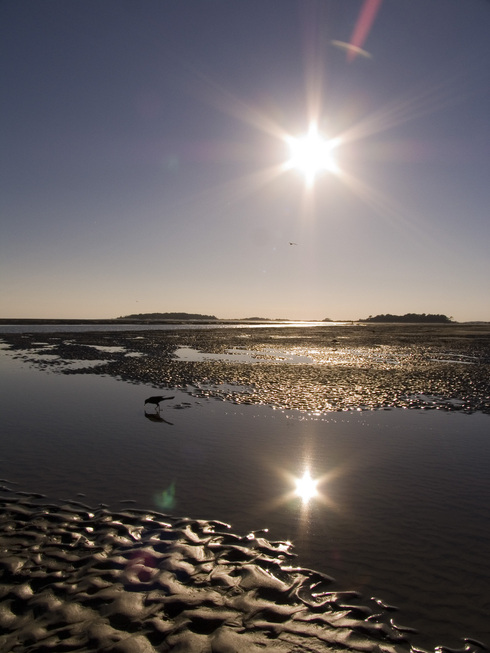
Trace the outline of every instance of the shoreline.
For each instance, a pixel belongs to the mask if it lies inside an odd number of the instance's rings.
[[[303,651],[328,652],[339,645],[345,650],[396,653],[411,650],[410,639],[413,629],[398,624],[392,615],[395,609],[378,599],[362,602],[357,592],[339,590],[331,576],[295,565],[291,542],[269,542],[260,531],[241,536],[232,533],[226,523],[177,517],[152,511],[126,508],[113,513],[103,506],[94,509],[78,501],[47,503],[44,496],[28,492],[16,492],[4,486],[0,490],[0,547],[9,554],[0,561],[4,571],[0,587],[5,608],[0,613],[0,624],[5,634],[0,637],[1,650],[21,651],[35,644],[72,650],[155,651],[185,650],[248,651]],[[484,647],[475,640],[465,639],[465,652],[478,653]]]
[[[348,320],[307,320],[259,318],[241,319],[224,318],[208,319],[174,319],[104,318],[0,318],[0,325],[64,325],[82,325],[99,324],[114,325],[137,324],[148,325],[177,324],[182,326],[196,324],[214,325],[227,324],[258,324],[266,326],[270,324],[315,324],[336,325],[334,324],[377,326],[430,326],[439,327],[465,325],[490,327],[490,321],[478,320],[459,322],[435,322],[393,321],[385,322],[366,319]]]
[[[49,386],[56,396],[57,387],[62,392],[52,403],[46,402],[46,406],[43,406],[43,396],[36,397],[27,411],[27,416],[22,423],[32,423],[31,436],[26,436],[26,444],[30,439],[35,450],[34,455],[23,457],[21,452],[26,448],[20,444],[19,453],[14,460],[25,461],[28,469],[35,459],[38,462],[36,451],[42,452],[51,441],[52,445],[60,446],[63,453],[57,460],[61,465],[60,471],[70,479],[70,463],[84,469],[85,450],[105,452],[102,455],[114,455],[113,445],[123,445],[122,435],[126,430],[121,427],[127,425],[127,440],[125,450],[131,452],[129,456],[122,455],[117,465],[117,474],[113,476],[123,484],[114,492],[114,497],[124,497],[124,478],[137,470],[146,470],[149,479],[149,487],[153,488],[161,478],[173,479],[172,465],[177,465],[178,469],[185,469],[179,474],[178,485],[181,488],[180,505],[182,509],[177,513],[196,517],[219,517],[234,525],[237,529],[234,533],[246,532],[240,524],[240,511],[247,510],[248,506],[260,505],[261,496],[274,496],[270,489],[260,493],[253,501],[239,484],[236,497],[239,500],[238,508],[235,505],[238,521],[231,517],[231,511],[217,503],[213,493],[216,493],[218,497],[229,472],[236,486],[237,479],[246,486],[256,468],[244,466],[247,460],[249,466],[254,460],[238,453],[237,445],[261,452],[261,457],[268,456],[277,463],[280,456],[274,453],[274,446],[286,447],[287,442],[293,439],[293,421],[302,424],[299,414],[283,415],[289,422],[279,422],[278,415],[269,414],[273,421],[259,424],[263,420],[256,420],[255,425],[244,416],[245,411],[254,410],[265,416],[265,411],[270,409],[273,400],[284,411],[284,407],[293,407],[299,401],[305,402],[302,411],[310,411],[309,402],[334,396],[336,410],[346,410],[348,400],[350,410],[359,410],[362,396],[356,383],[362,378],[368,379],[365,387],[366,396],[371,393],[371,408],[392,407],[398,401],[395,394],[387,395],[386,390],[397,390],[403,377],[407,383],[412,382],[408,387],[412,392],[415,389],[414,382],[420,383],[423,388],[426,383],[441,383],[447,397],[453,397],[459,383],[461,387],[468,383],[466,391],[479,376],[488,372],[488,338],[481,329],[462,330],[461,326],[450,331],[428,328],[401,327],[394,330],[392,326],[382,329],[356,329],[355,327],[339,327],[327,333],[324,329],[288,328],[279,330],[271,328],[257,332],[253,329],[238,332],[235,329],[213,330],[210,333],[182,329],[177,332],[162,332],[162,331],[136,332],[81,332],[17,334],[8,338],[12,347],[8,350],[8,357],[20,359],[15,365],[20,365],[22,360],[31,366],[51,372],[58,371],[60,373],[47,375],[46,383],[50,376],[53,382]],[[463,489],[468,492],[468,500],[471,498],[472,481],[481,493],[487,487],[484,472],[487,449],[484,436],[486,427],[480,437],[481,445],[472,467],[468,463],[470,459],[463,464],[463,453],[467,444],[461,441],[456,469],[453,469],[450,457],[459,449],[447,447],[449,440],[448,423],[463,423],[476,421],[463,415],[426,415],[423,417],[417,412],[405,411],[404,414],[409,420],[422,420],[427,426],[434,418],[440,418],[448,422],[443,433],[429,439],[434,443],[431,446],[428,441],[426,449],[425,433],[420,433],[418,440],[413,428],[405,434],[408,436],[397,443],[397,438],[391,439],[391,428],[386,426],[386,421],[398,428],[397,411],[386,413],[378,419],[374,413],[356,417],[341,416],[336,420],[333,413],[326,410],[325,402],[321,408],[332,416],[326,419],[332,421],[330,426],[322,426],[323,418],[312,428],[307,425],[314,422],[307,421],[304,429],[296,429],[298,435],[308,432],[311,436],[318,431],[317,463],[323,467],[320,444],[329,436],[328,457],[324,461],[326,468],[334,464],[334,455],[352,462],[350,452],[355,442],[357,443],[353,450],[358,451],[363,445],[364,432],[374,439],[372,451],[363,451],[362,462],[367,465],[355,494],[349,499],[345,498],[346,503],[352,502],[355,496],[355,506],[359,498],[358,518],[347,528],[341,516],[335,525],[331,514],[326,523],[317,522],[315,528],[320,530],[329,543],[326,550],[332,559],[323,566],[324,557],[318,558],[318,561],[309,560],[305,563],[313,569],[321,569],[337,578],[342,561],[337,569],[333,556],[337,547],[346,557],[351,546],[349,538],[362,532],[362,516],[366,512],[375,517],[377,514],[381,520],[386,500],[386,509],[389,506],[395,510],[390,512],[392,518],[383,526],[378,522],[384,538],[390,534],[391,538],[404,523],[397,525],[398,518],[408,519],[408,524],[415,528],[413,521],[419,508],[423,515],[426,499],[430,501],[431,493],[425,496],[425,484],[433,482],[436,470],[414,471],[416,477],[411,491],[407,483],[411,476],[411,456],[415,462],[417,460],[414,447],[420,446],[419,453],[430,452],[423,460],[435,460],[436,467],[442,464],[444,468],[451,471],[450,474],[459,474],[459,468],[471,472],[462,488],[457,491],[455,486],[455,495],[460,495]],[[81,610],[87,618],[84,622],[91,631],[103,629],[115,639],[104,643],[115,650],[125,651],[125,647],[144,645],[144,639],[138,640],[138,644],[133,637],[143,629],[150,634],[148,641],[156,650],[169,650],[145,619],[147,613],[139,611],[121,610],[118,601],[130,604],[133,600],[138,603],[140,599],[127,598],[124,583],[121,584],[121,568],[119,563],[127,565],[128,561],[124,552],[119,550],[109,557],[117,562],[113,568],[112,563],[98,575],[94,576],[95,585],[106,592],[100,595],[108,597],[112,607],[106,609],[111,611],[112,617],[104,612],[104,603],[94,602],[96,615]],[[114,396],[132,397],[136,390],[126,383],[114,383],[112,379],[131,380],[141,385],[136,392],[143,397],[152,394],[147,385],[152,385],[147,379],[156,379],[158,388],[162,379],[169,379],[180,392],[170,392],[179,396],[175,409],[185,408],[186,404],[185,394],[193,396],[193,406],[198,406],[204,398],[210,410],[207,423],[203,419],[205,411],[195,415],[193,409],[170,416],[167,409],[165,416],[177,424],[172,429],[164,425],[160,429],[141,415],[140,411],[122,409],[119,420],[117,413],[120,402],[112,400],[110,393],[102,392],[98,402],[92,405],[93,422],[86,412],[88,429],[84,429],[84,405],[78,407],[71,412],[70,408],[71,387],[104,387],[110,383],[117,389]],[[419,628],[420,638],[414,635],[413,639],[410,632],[402,633],[408,640],[423,642],[425,620],[419,616],[419,622],[413,618],[413,612],[406,612],[396,592],[383,593],[392,581],[382,572],[379,587],[385,588],[381,591],[379,588],[365,594],[362,577],[370,572],[370,560],[377,558],[376,538],[366,532],[361,540],[363,549],[357,551],[357,558],[349,560],[350,571],[347,571],[347,584],[342,576],[342,586],[351,589],[362,590],[362,601],[356,605],[362,609],[369,603],[372,594],[400,606],[400,623],[404,623],[404,615],[409,614],[409,626]],[[385,488],[388,493],[385,500],[385,492],[371,493],[371,499],[366,499],[369,510],[361,509],[365,500],[362,492],[363,483],[368,485],[366,471],[381,463],[388,449],[376,449],[376,443],[379,446],[381,437],[380,423],[385,424],[386,444],[393,442],[395,449],[389,448],[396,460],[405,461],[396,474],[396,484]],[[180,346],[191,346],[194,352],[210,352],[218,358],[230,346],[246,349],[262,357],[258,363],[231,363],[216,358],[198,362],[177,359],[176,352]],[[105,514],[104,519],[110,519],[108,523],[114,523],[114,530],[109,537],[124,537],[125,526],[138,529],[145,524],[134,521],[135,517],[128,513],[142,514],[141,512],[117,508],[119,499],[109,500],[112,507],[108,515]],[[67,521],[66,511],[63,511],[62,520],[55,515],[53,518],[56,521],[46,534],[51,536],[49,540],[56,545],[56,538],[61,538],[61,545],[68,537],[73,539],[74,551],[72,546],[63,553],[57,564],[63,564],[63,555],[78,555],[75,541],[79,535],[86,536],[82,521],[75,517],[75,536],[65,534],[60,525],[71,522]],[[456,410],[461,412],[473,412],[477,410],[477,399],[484,398],[484,395],[474,395],[474,402],[467,397],[461,403],[444,404],[439,397],[437,402],[430,402],[427,397],[425,407],[419,400],[398,397],[400,403],[405,402],[405,407]],[[207,637],[220,631],[222,622],[215,621],[216,610],[208,610],[207,616],[203,621],[199,612],[196,622],[194,610],[203,609],[202,601],[189,607],[185,602],[183,609],[187,623],[197,623],[197,628],[207,629]],[[276,633],[272,641],[286,648],[278,650],[293,650],[292,645],[286,644],[282,637],[290,637],[290,620],[286,614],[285,623],[286,636],[278,623],[277,610],[273,605],[262,620],[268,633]],[[298,352],[305,348],[319,360],[311,364],[288,364],[283,360],[271,361],[267,357],[272,355],[269,350],[272,342],[282,351]],[[192,496],[191,485],[188,489],[189,495],[183,498],[183,484],[187,479],[185,470],[188,462],[193,469],[193,487],[201,488],[211,497],[211,503],[200,505],[200,509],[195,510],[195,497]],[[35,622],[42,629],[48,624],[46,631],[55,637],[58,629],[68,635],[70,631],[74,644],[81,627],[74,622],[66,625],[61,618],[58,622]],[[251,563],[254,570],[247,588],[253,594],[257,586],[252,584],[256,572],[262,580],[264,569],[253,567],[253,560],[248,557],[247,540],[243,536],[237,546],[240,547],[240,556],[245,556],[234,563],[242,561],[249,571]],[[412,579],[416,573],[417,565],[404,570],[402,563],[399,573],[392,578],[401,588],[405,582],[408,592],[412,591]],[[277,531],[278,523],[265,519],[263,514],[258,520],[250,519],[244,528],[265,526],[275,528],[276,536],[289,538],[291,534],[288,527],[285,531]],[[72,440],[76,449],[75,461],[69,451],[64,451],[64,436],[71,432],[70,421],[72,418],[83,426],[76,429],[77,437]],[[257,404],[257,408],[252,407],[231,409],[237,416],[234,421],[224,421],[223,416],[231,408],[225,404],[207,402],[210,398],[225,399],[230,404]],[[256,385],[249,385],[243,392],[236,383],[224,390],[213,383],[228,379],[256,379]],[[404,549],[405,539],[402,532],[399,533],[401,539],[391,553],[383,557],[389,571],[391,564],[398,565],[397,558]],[[353,419],[361,419],[363,432],[361,439],[355,440],[351,425],[340,426],[346,420],[352,424]],[[51,414],[55,420],[53,424],[59,423],[66,405],[68,421],[65,423],[69,430],[66,433],[60,428],[51,433]],[[105,401],[108,400],[110,423],[114,425],[121,421],[120,429],[106,433],[104,425]],[[52,495],[74,497],[68,492],[54,493],[40,476],[41,483],[31,489],[48,492],[48,496]],[[35,502],[38,504],[34,514],[36,520],[50,509],[44,498],[38,497]],[[103,489],[111,477],[107,464],[94,482]],[[78,480],[77,491],[85,493],[95,483],[92,481]],[[186,631],[186,625],[179,621],[189,642],[202,632],[196,633],[196,626],[192,626],[189,633]],[[471,628],[461,630],[459,637],[475,635],[476,638],[485,630],[476,628],[473,632]],[[401,504],[390,495],[409,501],[408,506],[411,508],[397,515],[398,508]],[[74,580],[74,592],[83,592],[83,579],[80,579],[81,586],[74,570],[71,576]],[[217,569],[211,564],[210,578],[224,578],[219,562]],[[64,613],[66,605],[72,606],[72,595],[62,595],[60,609]],[[63,378],[63,374],[106,376],[111,378]],[[415,602],[421,606],[430,605],[424,602],[424,581],[420,582],[420,595]],[[174,626],[174,616],[167,614],[163,621],[165,626],[171,630]],[[152,576],[154,569],[142,561],[142,574]],[[365,635],[362,619],[369,619],[369,613],[365,611],[358,629],[354,631]],[[475,652],[484,647],[476,643],[476,640],[462,640],[464,646],[468,643],[475,645]],[[209,455],[214,450],[216,455],[212,455],[205,466],[200,456],[205,452]],[[428,620],[438,618],[432,611],[437,608],[425,608]],[[37,604],[26,603],[25,611],[35,613]],[[471,556],[464,562],[458,558],[461,573],[465,570],[464,564],[471,564]],[[380,465],[380,472],[391,475],[391,466]],[[345,454],[334,454],[335,442],[343,449],[345,447]],[[452,495],[453,484],[450,481],[445,490],[448,499]],[[22,499],[17,515],[22,515],[22,512],[32,510],[24,505]],[[211,472],[217,464],[223,464],[217,478]],[[288,603],[285,608],[281,600],[279,613],[284,615],[289,610]],[[139,540],[128,539],[133,549],[139,549]],[[415,540],[420,535],[423,538],[428,536],[428,531],[417,534],[416,530],[412,534]],[[57,401],[64,397],[63,407],[56,414]],[[186,421],[192,425],[196,421],[192,430],[181,428]],[[295,616],[291,617],[294,627],[302,629]],[[479,525],[471,530],[478,542]],[[347,651],[351,643],[355,647],[355,640],[345,639]],[[214,580],[205,591],[215,592]],[[318,614],[314,608],[311,619],[314,624]],[[129,598],[139,593],[132,588],[128,593]],[[277,437],[272,437],[273,424],[276,423]],[[301,542],[301,550],[305,554],[304,548],[313,545]],[[218,509],[203,509],[203,505],[218,506]],[[70,369],[71,364],[81,365],[80,370]],[[324,556],[323,543],[315,541],[314,548],[320,545]],[[390,620],[393,616],[398,624],[397,614],[389,611]],[[392,644],[399,651],[401,646],[404,651],[405,644]],[[145,505],[150,505],[144,501],[139,503],[146,515]],[[383,476],[372,474],[373,483]],[[403,464],[407,470],[407,478],[403,480]],[[486,416],[473,416],[480,421],[486,421]],[[453,584],[456,579],[449,568],[446,571],[450,573]],[[229,589],[237,586],[231,585],[225,580],[225,586]],[[233,431],[235,438],[228,438],[226,434]],[[150,467],[155,466],[153,483]],[[158,586],[148,591],[164,591]],[[162,621],[160,613],[151,617]],[[233,584],[240,574],[231,576]],[[79,509],[94,512],[89,506]],[[46,550],[47,559],[51,560],[51,552]],[[229,624],[223,626],[227,637]],[[436,529],[440,541],[442,529]],[[118,632],[107,630],[108,624]],[[472,359],[474,362],[465,362],[461,358]],[[236,470],[237,461],[240,461],[240,471]],[[313,410],[310,413],[314,421],[316,413]],[[133,435],[138,433],[139,437],[133,442]],[[95,503],[107,498],[95,498]],[[12,598],[16,606],[19,597]],[[470,575],[474,572],[471,566],[468,567]],[[413,544],[407,543],[409,553]],[[240,536],[229,533],[232,539]],[[186,560],[193,567],[193,559]],[[268,625],[269,617],[275,625]],[[229,461],[234,461],[228,472]],[[258,404],[267,404],[260,410]],[[25,437],[19,434],[21,444]],[[83,526],[81,532],[76,530],[78,526]],[[362,569],[356,565],[362,560]],[[443,608],[439,617],[445,617]],[[71,479],[66,487],[72,488]],[[299,647],[298,640],[294,640],[294,645]],[[298,533],[290,539],[296,541]],[[431,523],[426,524],[431,533]],[[452,359],[440,360],[451,355]],[[68,468],[61,461],[69,462]],[[135,496],[127,496],[127,499],[135,499]],[[356,578],[356,584],[348,578]],[[242,650],[248,650],[242,642]],[[17,387],[24,392],[22,384]],[[16,420],[15,409],[13,409],[13,417]],[[47,594],[52,587],[47,585]],[[82,608],[87,607],[82,599]],[[418,497],[414,505],[409,504]],[[216,633],[218,643],[221,636]],[[383,640],[383,646],[390,646]],[[332,586],[324,591],[332,591]],[[464,503],[458,508],[461,512]],[[180,535],[177,538],[182,546]],[[199,592],[204,586],[195,589]],[[270,568],[264,570],[268,575]],[[350,482],[345,485],[354,487]],[[432,641],[439,644],[435,637]],[[100,426],[96,420],[100,417]],[[90,453],[86,462],[90,462]],[[192,454],[190,461],[186,457]],[[481,480],[485,484],[478,486]],[[445,445],[441,450],[438,445]],[[259,478],[254,485],[259,485]],[[451,589],[447,596],[452,596]],[[235,641],[235,648],[240,645]],[[443,480],[445,472],[441,471]],[[232,497],[234,492],[226,495]],[[245,502],[241,508],[240,501]],[[21,527],[20,538],[24,527]],[[244,589],[240,584],[239,591]],[[49,466],[49,458],[45,461]],[[92,549],[97,543],[90,545]],[[338,421],[338,427],[333,426]],[[221,435],[215,432],[221,430]],[[16,445],[11,450],[15,452]],[[369,455],[372,461],[368,463]],[[264,481],[266,476],[260,476]],[[352,607],[352,601],[347,602]],[[424,573],[420,578],[425,579]],[[177,561],[178,566],[182,558]],[[322,650],[319,644],[318,651]],[[91,524],[86,524],[91,529]],[[377,543],[382,546],[382,541]]]
[[[376,325],[366,326],[348,325],[323,327],[290,325],[280,328],[265,325],[261,328],[222,328],[130,331],[118,330],[1,333],[0,338],[12,352],[42,369],[50,368],[66,374],[99,374],[160,388],[191,389],[204,384],[210,387],[209,396],[237,403],[268,404],[276,408],[318,412],[399,407],[442,408],[447,410],[480,411],[490,414],[490,327],[479,325]],[[196,354],[195,359],[183,360],[176,353],[183,347]],[[286,356],[292,353],[300,360],[308,359],[307,363],[283,364]],[[245,361],[239,362],[236,355],[224,360],[225,353],[244,353]]]

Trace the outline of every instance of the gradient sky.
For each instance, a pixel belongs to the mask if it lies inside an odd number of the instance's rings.
[[[142,312],[186,312],[212,314],[222,318],[357,319],[381,313],[443,313],[459,321],[490,320],[490,2],[486,0],[384,0],[361,47],[370,55],[353,58],[331,41],[350,42],[364,0],[4,0],[0,3],[1,172],[0,205],[0,317],[107,318]],[[335,152],[338,172],[323,172],[309,188],[299,171],[282,168],[289,155],[285,138],[306,133],[312,120],[326,137],[339,139]]]

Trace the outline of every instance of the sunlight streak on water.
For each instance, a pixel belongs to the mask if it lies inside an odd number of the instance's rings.
[[[409,613],[439,640],[455,646],[459,635],[484,637],[488,614],[484,610],[490,576],[488,561],[490,505],[488,415],[406,410],[324,414],[314,418],[301,411],[272,411],[269,406],[239,406],[174,389],[175,399],[162,409],[162,421],[146,420],[143,403],[151,388],[92,375],[69,376],[32,369],[6,352],[0,352],[2,367],[0,402],[3,426],[0,476],[25,488],[62,498],[80,495],[92,505],[132,500],[138,508],[158,507],[174,514],[206,519],[215,518],[231,523],[238,532],[250,532],[267,526],[272,537],[293,541],[303,564],[330,573],[345,586],[383,598]],[[319,493],[305,503],[294,493],[295,479],[307,470]]]
[[[309,356],[303,353],[297,353],[277,348],[263,348],[256,350],[248,350],[244,348],[234,348],[226,349],[224,353],[209,353],[198,351],[190,347],[179,347],[174,353],[176,357],[180,360],[195,362],[202,361],[221,361],[241,363],[255,363],[259,362],[276,363],[301,364],[310,364],[315,361]]]
[[[309,470],[306,470],[301,478],[296,479],[296,495],[300,497],[304,505],[312,499],[318,495],[318,481],[312,479]]]
[[[325,327],[325,328],[342,326],[353,322],[330,322],[296,321],[274,322],[264,321],[260,323],[233,323],[220,322],[209,324],[183,323],[179,324],[163,324],[159,323],[149,324],[76,324],[66,323],[14,324],[0,324],[0,333],[45,333],[68,332],[97,332],[154,331],[167,331],[229,329],[279,329],[291,327]]]

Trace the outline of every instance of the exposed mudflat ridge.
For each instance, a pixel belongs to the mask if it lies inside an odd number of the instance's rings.
[[[490,330],[488,326],[451,324],[447,325],[391,325],[361,326],[217,329],[168,331],[1,334],[8,346],[36,366],[55,368],[67,374],[106,374],[131,382],[184,389],[196,396],[214,396],[237,403],[268,404],[278,408],[320,412],[335,410],[370,409],[393,407],[420,408],[490,412]],[[191,361],[178,359],[174,353],[182,346],[191,347],[200,352],[219,355],[230,348],[254,352],[259,359],[250,363],[218,360]],[[271,346],[280,354],[309,357],[311,364],[277,365],[271,353]],[[74,368],[69,365],[73,360],[81,362]],[[119,347],[122,351],[107,351]]]
[[[333,579],[321,573],[294,566],[290,542],[270,542],[257,532],[244,536],[234,535],[226,524],[220,522],[177,518],[149,511],[127,510],[112,513],[103,506],[93,510],[80,502],[48,503],[39,495],[14,492],[5,487],[0,491],[0,568],[2,572],[0,584],[0,651],[7,653],[35,651],[213,651],[318,651],[350,650],[394,652],[409,649],[406,629],[390,624],[391,611],[375,603],[375,610],[359,602],[356,593],[337,591]]]

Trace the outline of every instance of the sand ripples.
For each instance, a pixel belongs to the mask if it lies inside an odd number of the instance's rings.
[[[3,487],[0,523],[0,565],[2,570],[0,624],[4,634],[0,638],[0,651],[175,651],[323,651],[342,650],[394,652],[409,649],[409,629],[392,623],[391,612],[378,604],[374,610],[358,601],[356,593],[335,591],[332,579],[322,573],[292,566],[293,553],[289,542],[270,542],[259,532],[241,536],[231,533],[229,527],[221,522],[175,518],[153,512],[130,510],[114,513],[103,507],[94,510],[77,502],[48,505],[40,495],[15,493]]]

